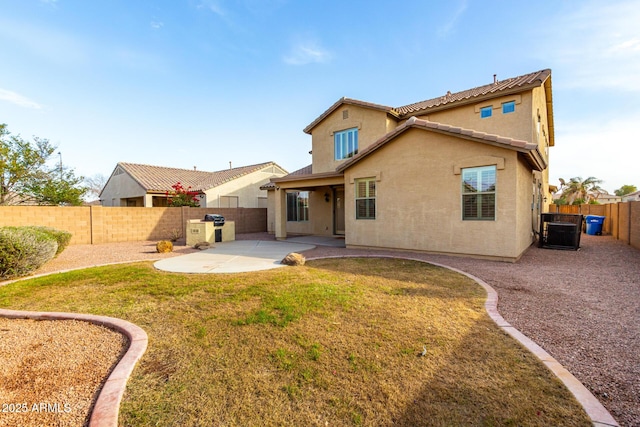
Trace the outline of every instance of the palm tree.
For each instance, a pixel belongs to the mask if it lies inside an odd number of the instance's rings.
[[[589,203],[592,199],[597,200],[601,194],[606,194],[606,191],[599,186],[603,181],[593,177],[589,177],[584,180],[580,177],[575,177],[570,179],[568,183],[564,180],[560,178],[562,194],[568,204],[580,203]]]

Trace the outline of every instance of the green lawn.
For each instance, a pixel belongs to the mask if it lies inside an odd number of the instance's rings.
[[[134,426],[367,425],[442,425],[507,426],[592,425],[580,406],[558,380],[530,354],[494,324],[483,309],[485,290],[468,278],[445,269],[407,260],[367,259],[316,260],[304,266],[241,274],[185,275],[155,271],[151,263],[99,267],[18,282],[0,288],[0,307],[21,310],[84,312],[123,318],[142,327],[149,334],[149,347],[130,380],[121,408],[120,425]]]

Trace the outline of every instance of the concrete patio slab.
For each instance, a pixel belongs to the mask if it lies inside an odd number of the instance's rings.
[[[212,248],[195,253],[157,261],[154,265],[158,270],[180,273],[233,273],[265,270],[284,267],[280,262],[286,255],[292,252],[300,252],[314,248],[315,245],[299,243],[288,241],[269,241],[243,240],[217,243]]]

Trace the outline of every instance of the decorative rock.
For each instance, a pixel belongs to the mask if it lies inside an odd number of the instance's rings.
[[[195,249],[204,250],[211,248],[211,244],[209,242],[203,241],[204,242],[199,242],[194,245],[194,247]]]
[[[292,252],[285,256],[285,257],[281,262],[281,264],[283,264],[291,266],[295,266],[304,265],[306,260],[304,256],[298,253]]]
[[[158,253],[168,253],[173,251],[173,243],[170,241],[166,240],[162,240],[157,243],[156,248]]]

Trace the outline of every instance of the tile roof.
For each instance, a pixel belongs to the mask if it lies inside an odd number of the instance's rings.
[[[381,105],[358,100],[345,97],[342,97],[317,118],[303,130],[306,133],[310,134],[312,129],[319,123],[323,120],[342,105],[346,104],[351,105],[355,105],[367,108],[375,109],[388,112],[388,113],[395,114],[393,108],[388,106]]]
[[[448,92],[443,96],[398,107],[390,107],[382,105],[370,103],[344,97],[336,102],[304,129],[304,132],[310,134],[312,129],[334,111],[344,104],[356,105],[381,110],[386,112],[401,119],[418,114],[423,111],[435,108],[447,108],[453,104],[458,104],[466,102],[476,102],[484,98],[494,97],[531,88],[542,85],[551,75],[551,69],[546,69],[503,80],[497,80],[493,83],[462,91],[454,93]]]
[[[205,191],[209,189],[220,185],[247,174],[258,171],[268,166],[274,165],[285,172],[286,171],[273,162],[269,162],[212,172],[156,166],[119,162],[115,170],[119,167],[126,172],[148,192],[163,192],[171,190],[173,185],[179,182],[185,187],[190,187],[194,191]]]
[[[536,144],[525,141],[477,131],[435,122],[419,119],[414,116],[360,152],[355,156],[339,166],[336,170],[342,172],[355,163],[372,153],[404,132],[411,128],[417,128],[452,135],[450,136],[460,137],[494,145],[528,154],[527,160],[535,167],[539,170],[545,169],[546,164],[540,155]]]
[[[286,178],[291,177],[311,175],[312,173],[312,165],[309,165],[288,174],[280,178]],[[260,189],[264,190],[271,189],[275,189],[275,183],[271,181],[271,182],[267,183],[260,187]]]
[[[539,71],[503,80],[497,80],[493,83],[454,93],[448,92],[443,96],[395,108],[395,109],[401,117],[412,115],[419,111],[426,110],[431,108],[444,106],[448,104],[469,100],[475,101],[480,98],[490,95],[500,95],[505,92],[518,91],[529,88],[542,85],[551,74],[551,69],[545,69]]]

